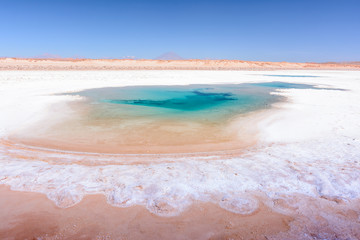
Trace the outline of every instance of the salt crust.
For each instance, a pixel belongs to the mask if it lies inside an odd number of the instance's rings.
[[[322,71],[276,71],[276,75],[313,75],[319,77],[286,77],[278,78],[270,76],[273,72],[223,71],[131,71],[115,72],[107,71],[61,72],[10,72],[0,72],[0,138],[6,143],[6,136],[15,131],[20,131],[44,117],[52,104],[61,101],[77,101],[76,97],[50,95],[59,92],[77,91],[88,88],[115,86],[140,85],[235,83],[278,81],[313,84],[326,87],[341,88],[348,91],[330,90],[298,89],[283,90],[273,93],[286,96],[289,101],[274,106],[274,112],[258,123],[260,133],[258,144],[239,156],[184,157],[173,160],[168,155],[160,161],[149,164],[127,164],[125,156],[64,153],[53,151],[37,151],[10,144],[0,143],[0,183],[10,185],[13,190],[41,192],[45,194],[60,207],[69,207],[79,202],[87,194],[104,194],[111,205],[125,207],[137,204],[146,206],[149,211],[162,216],[172,216],[180,213],[195,201],[206,201],[218,203],[222,208],[241,214],[250,214],[258,208],[259,199],[256,193],[260,193],[275,201],[282,198],[288,201],[290,196],[299,195],[348,202],[359,198],[360,186],[360,72]],[[73,163],[80,159],[83,162],[109,162],[113,164],[98,165],[94,164],[90,165]]]

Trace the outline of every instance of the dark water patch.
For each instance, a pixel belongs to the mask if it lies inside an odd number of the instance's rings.
[[[129,100],[109,99],[101,100],[104,102],[117,104],[121,104],[138,105],[152,107],[158,107],[188,111],[193,111],[208,108],[220,104],[225,101],[234,101],[238,99],[231,93],[207,93],[196,90],[191,92],[185,93],[189,95],[184,95],[182,98],[174,98],[163,100],[157,100],[141,99]]]

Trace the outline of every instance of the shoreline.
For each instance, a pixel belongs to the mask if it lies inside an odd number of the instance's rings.
[[[115,239],[119,238],[134,239],[197,239],[201,240],[216,239],[257,239],[261,240],[278,239],[331,239],[335,237],[341,239],[356,239],[360,237],[359,207],[360,199],[356,199],[349,202],[336,201],[327,199],[316,199],[305,196],[295,195],[273,200],[259,198],[259,205],[256,211],[246,214],[233,213],[211,202],[195,202],[179,214],[174,216],[159,216],[150,212],[143,206],[136,205],[125,207],[121,207],[109,205],[104,196],[96,194],[88,195],[77,205],[64,209],[58,207],[44,195],[39,193],[10,190],[8,186],[0,186],[0,196],[7,196],[0,198],[0,220],[0,238],[29,239],[37,238],[44,239]]]
[[[137,239],[221,239],[225,238],[258,239],[264,239],[289,230],[289,224],[293,221],[293,217],[272,211],[267,206],[261,205],[256,212],[246,215],[232,213],[212,203],[195,203],[179,215],[171,217],[163,217],[155,215],[142,206],[132,206],[124,208],[109,205],[103,195],[88,195],[76,206],[64,209],[59,208],[43,195],[38,193],[10,191],[8,187],[0,186],[0,196],[8,196],[0,199],[0,220],[0,238],[30,239],[34,238],[49,239],[77,239],[81,238],[90,239],[116,238]],[[38,209],[35,214],[34,209]]]

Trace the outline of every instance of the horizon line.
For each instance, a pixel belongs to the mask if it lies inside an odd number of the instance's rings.
[[[45,61],[43,60],[60,61],[82,61],[91,60],[114,61],[161,61],[165,62],[174,61],[172,62],[179,61],[223,61],[246,62],[252,62],[275,63],[304,63],[327,64],[360,64],[360,60],[350,61],[342,61],[338,62],[334,61],[316,62],[300,62],[278,61],[274,61],[252,60],[229,59],[200,59],[196,58],[182,59],[162,59],[140,58],[89,58],[83,57],[79,58],[67,57],[59,57],[49,58],[43,57],[45,58],[37,57],[0,57],[0,59],[6,60],[4,59],[25,60],[40,60]]]

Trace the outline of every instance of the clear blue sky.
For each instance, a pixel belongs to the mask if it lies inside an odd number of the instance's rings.
[[[185,58],[235,59],[269,61],[313,61],[317,62],[330,61],[360,61],[360,0],[221,0],[217,1],[191,0],[125,0],[121,1],[101,0],[96,1],[88,0],[0,0],[0,56],[19,57],[29,57],[41,55],[45,53],[55,54],[64,57],[80,56],[88,58],[120,58],[124,56],[135,56],[139,58],[154,58],[165,52],[172,51]]]

